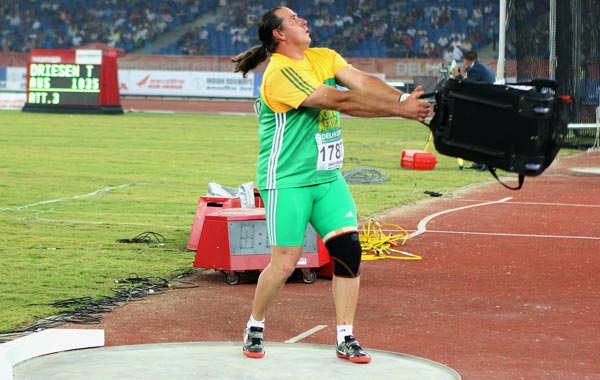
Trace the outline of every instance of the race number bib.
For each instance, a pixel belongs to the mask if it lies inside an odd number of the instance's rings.
[[[320,132],[315,135],[318,150],[317,165],[316,169],[317,171],[338,169],[342,167],[344,156],[344,149],[341,134],[341,129],[338,129],[332,132]]]

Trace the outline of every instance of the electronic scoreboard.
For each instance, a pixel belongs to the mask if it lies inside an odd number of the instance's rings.
[[[118,84],[116,53],[93,49],[59,50],[49,50],[35,49],[30,52],[27,70],[27,92],[25,104],[23,108],[23,112],[91,113],[98,113],[121,114],[123,110],[120,103]]]

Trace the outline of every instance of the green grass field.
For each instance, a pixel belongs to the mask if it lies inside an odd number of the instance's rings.
[[[115,279],[124,278],[133,273],[143,277],[168,277],[177,270],[191,269],[195,253],[185,251],[199,198],[206,195],[208,181],[232,187],[254,180],[257,145],[255,116],[222,116],[179,114],[71,115],[25,113],[14,111],[1,111],[0,116],[0,331],[14,330],[61,311],[47,305],[55,301],[83,296],[100,297],[110,296]],[[344,119],[344,138],[347,162],[343,170],[370,167],[390,176],[390,180],[379,184],[351,184],[360,218],[364,220],[384,210],[426,198],[425,190],[447,192],[476,182],[492,180],[488,173],[457,169],[457,160],[437,154],[438,163],[434,171],[415,171],[400,168],[400,160],[402,149],[423,149],[429,133],[426,127],[414,122],[384,119]],[[158,232],[166,238],[165,246],[117,243],[116,239],[131,238],[144,231]]]

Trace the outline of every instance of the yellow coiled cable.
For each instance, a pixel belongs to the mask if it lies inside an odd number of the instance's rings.
[[[367,261],[385,259],[387,258],[405,260],[422,260],[421,256],[416,255],[394,248],[405,245],[410,235],[405,229],[397,225],[389,223],[382,224],[375,220],[370,219],[367,224],[363,224],[362,231],[359,238],[363,252],[361,259]],[[388,230],[392,228],[399,232],[385,233],[384,229]]]

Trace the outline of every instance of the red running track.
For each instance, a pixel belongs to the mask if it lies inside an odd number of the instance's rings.
[[[365,347],[404,353],[427,358],[448,365],[468,380],[562,379],[600,380],[600,301],[597,295],[600,278],[600,153],[583,154],[557,162],[540,177],[527,178],[523,190],[511,192],[493,181],[409,206],[404,206],[377,216],[377,221],[395,223],[415,233],[403,250],[422,256],[420,262],[389,259],[363,262],[361,294],[354,331]],[[187,278],[197,288],[173,290],[127,304],[104,316],[100,326],[89,327],[105,329],[107,345],[197,341],[239,341],[248,315],[255,285],[250,279],[236,286],[225,285],[221,273],[207,271]],[[335,338],[334,312],[330,294],[331,281],[319,278],[314,284],[307,285],[296,279],[288,283],[267,319],[266,340],[280,342],[291,340],[316,327],[317,331],[298,341],[302,343],[332,344]]]

